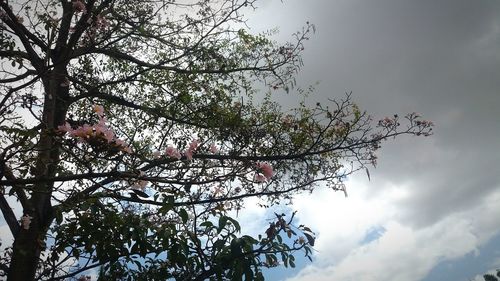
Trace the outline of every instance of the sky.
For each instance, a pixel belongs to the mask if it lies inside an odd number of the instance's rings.
[[[427,138],[401,137],[383,144],[377,167],[370,171],[371,181],[362,173],[352,176],[347,181],[348,196],[323,189],[296,197],[292,209],[298,211],[298,223],[308,224],[318,234],[313,263],[302,260],[296,270],[275,270],[267,274],[269,280],[304,281],[396,280],[419,281],[450,280],[481,280],[479,276],[500,266],[500,110],[500,1],[430,0],[311,0],[257,1],[258,10],[247,14],[248,24],[255,32],[276,27],[281,31],[276,40],[287,40],[308,21],[316,25],[316,32],[305,45],[304,66],[297,77],[298,85],[304,87],[317,83],[315,93],[309,99],[316,101],[325,101],[352,91],[354,101],[377,119],[392,115],[418,112],[436,124],[434,135]],[[293,106],[294,97],[293,93],[274,97],[285,106]],[[242,220],[248,219],[255,227],[255,216],[266,214],[252,209]]]
[[[370,171],[371,181],[362,173],[351,176],[346,183],[349,196],[319,188],[314,193],[296,196],[292,209],[297,211],[298,224],[305,223],[317,233],[313,264],[300,258],[296,270],[278,269],[266,273],[270,281],[339,281],[362,280],[406,281],[471,280],[488,271],[500,267],[500,110],[500,1],[488,0],[473,1],[457,0],[262,0],[257,2],[258,10],[247,13],[249,27],[256,32],[277,27],[281,31],[276,40],[287,40],[308,21],[316,25],[316,32],[305,45],[304,66],[296,78],[299,86],[318,85],[310,100],[325,101],[352,91],[354,102],[377,118],[416,111],[436,124],[434,135],[427,138],[401,137],[383,144],[379,154],[378,166]],[[261,209],[250,209],[240,214],[239,221],[248,230],[261,228],[256,217],[265,217],[269,212]],[[285,106],[293,106],[293,93],[273,97]],[[8,232],[4,224],[0,231]]]

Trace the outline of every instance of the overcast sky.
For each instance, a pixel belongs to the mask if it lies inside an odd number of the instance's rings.
[[[306,44],[304,67],[298,77],[299,84],[305,87],[320,81],[312,98],[321,101],[352,91],[354,101],[377,118],[416,111],[436,124],[435,134],[427,138],[402,137],[384,144],[379,154],[379,165],[371,171],[371,182],[363,173],[349,178],[347,184],[349,196],[320,189],[311,195],[298,196],[294,201],[300,223],[306,224],[318,232],[314,263],[300,262],[300,269],[270,272],[269,280],[306,281],[379,281],[406,281],[469,280],[490,269],[500,268],[500,77],[500,1],[488,0],[283,0],[264,0],[257,3],[259,10],[248,14],[250,27],[256,31],[279,26],[281,33],[277,38],[282,41],[309,21],[316,25],[317,31]],[[249,228],[257,228],[255,216],[265,216],[264,211],[252,209],[239,218]],[[275,97],[283,102],[293,100],[291,95]]]
[[[401,114],[417,111],[436,123],[435,134],[427,138],[402,137],[384,144],[379,154],[379,166],[371,171],[371,182],[361,173],[348,180],[349,197],[323,190],[296,198],[294,208],[299,211],[299,220],[315,229],[319,234],[314,263],[304,263],[299,270],[278,272],[270,275],[273,280],[303,281],[330,280],[340,281],[355,280],[469,280],[490,269],[500,268],[500,104],[500,1],[418,0],[288,0],[282,1],[266,0],[258,3],[259,9],[254,13],[249,13],[250,25],[255,31],[279,26],[281,33],[277,38],[281,41],[308,21],[316,25],[317,31],[306,44],[303,69],[298,77],[299,85],[305,86],[320,82],[312,99],[322,101],[352,91],[354,99],[361,107],[379,118],[396,113]],[[283,102],[292,98],[276,96]]]

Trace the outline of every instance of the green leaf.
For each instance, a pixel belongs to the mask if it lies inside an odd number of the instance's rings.
[[[165,212],[165,213],[170,210],[173,209],[175,200],[174,196],[171,195],[163,197],[163,201],[164,205],[159,209]]]
[[[207,228],[212,228],[214,226],[212,222],[210,221],[205,221],[201,223],[200,226],[203,226]]]
[[[280,235],[276,235],[276,237],[279,243],[282,243],[282,237]]]
[[[187,211],[184,209],[180,209],[179,213],[179,217],[180,216],[183,223],[186,223],[187,222],[189,217]]]
[[[240,224],[234,219],[230,217],[227,217],[228,220],[234,225],[237,232],[240,232],[241,230]]]
[[[307,233],[304,233],[304,235],[305,235],[307,239],[309,244],[312,246],[314,246],[315,242],[315,238],[311,235]]]
[[[62,211],[61,211],[57,209],[55,212],[55,218],[57,223],[60,224],[61,224],[63,220],[63,216]]]
[[[139,243],[135,242],[131,249],[130,248],[130,253],[133,254],[137,253],[139,248]]]
[[[225,244],[225,241],[223,240],[219,240],[215,241],[213,245],[214,251],[214,252],[218,250],[222,250]]]
[[[183,93],[178,96],[178,97],[180,101],[184,104],[189,104],[192,100],[192,96],[187,93]]]
[[[220,233],[225,227],[227,223],[228,219],[228,217],[226,216],[222,216],[219,218],[218,227],[218,233]]]

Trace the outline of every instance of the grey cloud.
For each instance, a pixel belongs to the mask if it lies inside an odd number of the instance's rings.
[[[299,84],[304,86],[320,81],[313,99],[324,100],[330,97],[340,97],[344,91],[353,91],[353,96],[360,106],[380,118],[393,113],[419,112],[436,123],[436,134],[428,139],[414,139],[402,138],[388,144],[381,152],[380,164],[371,176],[395,184],[405,184],[410,187],[411,196],[400,203],[402,215],[416,225],[431,224],[451,213],[460,211],[480,203],[482,199],[500,186],[500,109],[500,56],[498,52],[500,45],[500,1],[432,0],[388,0],[372,1],[350,0],[326,1],[295,1],[271,4],[264,1],[273,16],[268,22],[282,27],[282,38],[308,19],[317,25],[317,32],[306,46],[303,71],[299,75]],[[384,187],[374,186],[374,192],[384,192]]]

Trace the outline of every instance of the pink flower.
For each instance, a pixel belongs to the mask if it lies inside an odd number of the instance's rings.
[[[31,220],[34,217],[32,217],[27,214],[26,214],[22,216],[21,220],[21,224],[23,228],[23,229],[28,230],[30,226]]]
[[[199,144],[199,141],[196,139],[192,140],[192,141],[189,146],[189,150],[194,151],[196,150]]]
[[[293,116],[289,115],[286,115],[286,116],[282,118],[282,121],[283,125],[287,126],[288,127],[292,125],[293,121]]]
[[[114,132],[110,129],[109,128],[103,132],[104,136],[104,137],[108,142],[109,143],[113,141],[115,137],[115,136]]]
[[[93,127],[87,124],[82,125],[84,126],[79,127],[76,129],[69,132],[72,137],[78,137],[82,139],[84,139],[88,138],[93,135]]]
[[[80,0],[77,0],[73,2],[73,7],[74,9],[77,13],[82,12],[83,14],[87,14],[85,13],[87,12],[85,4]]]
[[[170,146],[169,145],[166,149],[166,154],[171,157],[175,154],[174,153],[176,150],[174,147]]]
[[[193,158],[193,151],[189,150],[187,150],[184,154],[188,160],[192,160]]]
[[[98,124],[94,126],[94,128],[96,135],[105,135],[105,133],[108,129],[109,130],[105,124],[98,123]]]
[[[301,245],[305,243],[305,238],[302,236],[300,236],[298,240],[298,243]]]
[[[120,139],[115,139],[116,146],[117,145],[120,149],[122,151],[128,153],[132,153],[132,150],[128,144],[124,141]]]
[[[219,186],[215,188],[213,192],[215,196],[220,195],[224,194],[223,193],[223,191],[222,187]]]
[[[265,182],[266,180],[266,178],[261,174],[256,174],[255,176],[255,180],[258,182]]]
[[[131,189],[132,188],[133,189],[144,191],[146,186],[147,186],[148,182],[149,181],[144,180],[140,180],[136,182],[132,185]]]
[[[122,146],[121,149],[123,152],[130,154],[132,154],[133,151],[132,150],[127,144],[126,146]]]
[[[64,124],[57,127],[57,130],[60,132],[64,133],[71,132],[73,130],[70,125],[66,122]]]
[[[194,139],[190,144],[188,149],[184,153],[184,154],[188,160],[192,160],[194,151],[198,148],[199,142],[197,139]]]
[[[119,146],[124,147],[128,145],[125,143],[126,142],[120,139],[116,139],[115,142],[117,146]]]
[[[128,144],[124,141],[120,139],[115,139],[114,141],[117,146],[118,146],[120,150],[126,153],[132,154],[132,150]]]
[[[102,117],[104,114],[104,108],[102,106],[98,105],[94,105],[93,108],[94,112],[96,112],[96,114],[100,117]]]
[[[169,157],[179,159],[181,158],[181,154],[180,153],[177,149],[172,146],[168,146],[166,149],[166,153]]]
[[[103,16],[102,15],[98,15],[97,14],[95,23],[98,28],[103,29],[108,28],[110,25],[109,21]]]
[[[259,170],[263,173],[265,178],[268,180],[270,180],[273,175],[273,169],[271,165],[269,163],[265,162],[258,162],[256,165]]]
[[[87,138],[94,136],[94,127],[90,125],[86,124],[84,124],[83,127],[84,137],[88,137]]]
[[[210,146],[209,151],[214,154],[216,154],[218,151],[218,149],[216,145],[212,143]]]
[[[70,131],[69,132],[70,136],[76,138],[74,137],[79,137],[81,133],[81,127],[78,127],[77,129]]]

